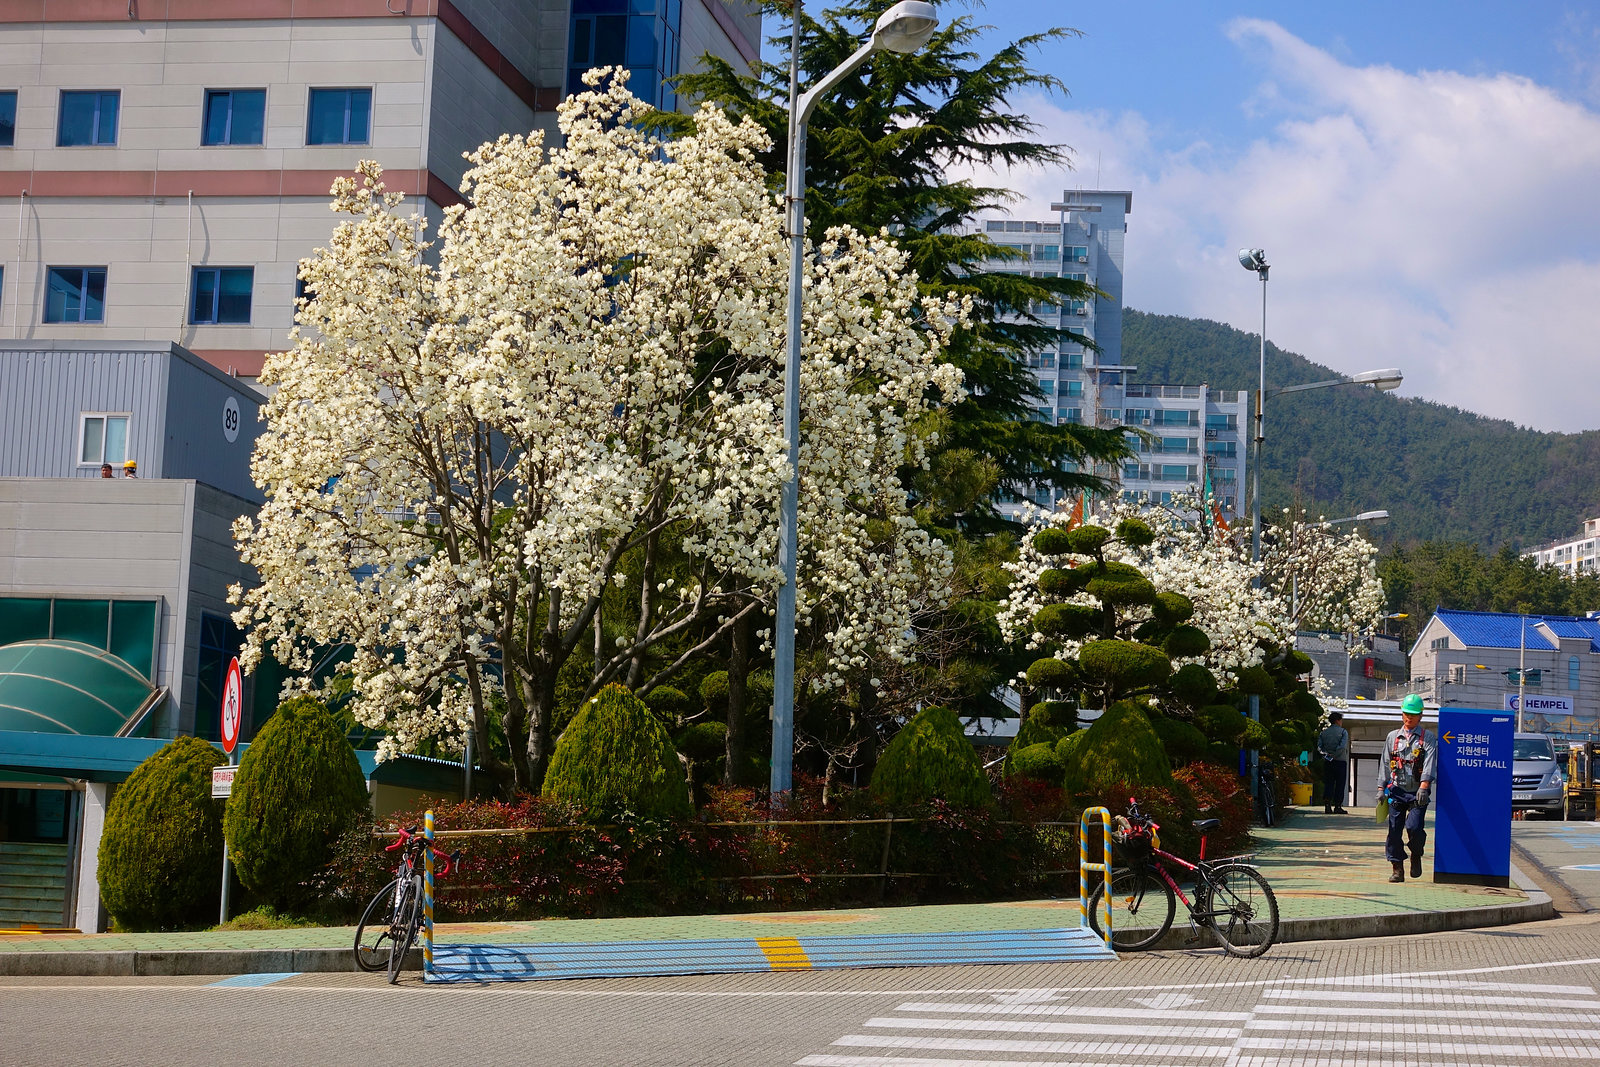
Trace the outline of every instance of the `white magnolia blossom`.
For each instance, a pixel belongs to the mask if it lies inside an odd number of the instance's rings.
[[[624,640],[599,650],[591,693],[612,679],[646,687],[673,669],[644,673],[645,651],[669,639],[701,651],[775,598],[778,498],[788,471],[781,407],[788,258],[782,213],[755,158],[769,143],[757,125],[702,107],[695,134],[666,142],[639,130],[647,109],[618,78],[560,105],[563,147],[545,150],[540,135],[505,137],[474,152],[462,189],[471,206],[449,208],[431,243],[425,221],[384,190],[376,163],[335,184],[333,210],[348,217],[301,270],[309,290],[290,351],[269,357],[262,380],[276,384],[251,469],[268,498],[256,521],[240,520],[234,535],[262,583],[235,593],[248,670],[268,654],[305,673],[319,649],[349,644],[356,719],[389,732],[380,757],[430,744],[454,748],[470,723],[483,735],[489,700],[502,683],[514,786],[536,788],[548,750],[557,671],[576,649],[598,646],[600,593],[614,584],[637,597]],[[924,463],[926,412],[960,397],[960,373],[938,356],[967,311],[959,302],[921,297],[904,257],[885,236],[828,231],[806,258],[800,475],[799,624],[819,626],[840,669],[863,661],[866,649],[903,653],[908,603],[949,572],[948,549],[914,526],[896,470]],[[612,72],[594,71],[584,80],[596,87]]]
[[[1137,566],[1159,590],[1181,593],[1195,602],[1193,623],[1211,637],[1211,649],[1201,658],[1174,662],[1200,662],[1212,670],[1224,688],[1236,680],[1238,670],[1263,662],[1263,644],[1286,647],[1298,628],[1346,629],[1357,633],[1372,628],[1382,611],[1383,593],[1375,568],[1376,549],[1358,535],[1340,534],[1325,524],[1295,524],[1289,536],[1270,544],[1260,563],[1250,562],[1248,542],[1240,536],[1218,536],[1216,530],[1193,519],[1203,513],[1198,500],[1180,496],[1170,507],[1116,500],[1097,502],[1084,522],[1113,530],[1124,517],[1138,518],[1150,525],[1157,535],[1151,545],[1137,549],[1115,540],[1105,546],[1106,559]],[[1006,566],[1014,578],[997,618],[1007,639],[1026,639],[1029,649],[1053,644],[1033,628],[1032,618],[1047,602],[1037,587],[1043,570],[1064,565],[1059,558],[1045,558],[1033,548],[1033,534],[1047,526],[1065,527],[1071,519],[1066,508],[1045,512],[1031,510],[1022,517],[1030,526],[1017,561]],[[1058,656],[1075,658],[1081,642],[1060,642]],[[1073,602],[1098,603],[1085,593]],[[1134,611],[1126,616],[1138,622],[1142,615]]]

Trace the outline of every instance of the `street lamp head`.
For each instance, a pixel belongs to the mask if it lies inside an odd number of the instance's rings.
[[[1380,509],[1360,513],[1354,518],[1358,522],[1366,522],[1374,524],[1386,523],[1390,516],[1388,511]]]
[[[1403,372],[1397,368],[1387,368],[1383,369],[1366,371],[1350,376],[1350,382],[1373,385],[1377,389],[1381,391],[1391,391],[1398,388],[1403,383]]]
[[[1252,249],[1240,249],[1239,254],[1239,261],[1245,269],[1259,272],[1267,269],[1269,265],[1265,259],[1264,249],[1258,248]]]
[[[899,53],[912,53],[926,44],[938,27],[940,21],[932,4],[918,0],[902,0],[887,11],[877,20],[873,33],[872,42],[874,48]]]

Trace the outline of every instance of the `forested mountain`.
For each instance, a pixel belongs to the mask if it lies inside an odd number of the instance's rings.
[[[1517,551],[1578,533],[1583,519],[1600,515],[1600,431],[1569,434],[1539,432],[1444,405],[1352,385],[1271,398],[1266,405],[1262,496],[1264,516],[1299,500],[1310,514],[1341,517],[1380,507],[1391,512],[1391,523],[1364,531],[1379,543],[1468,542],[1494,552],[1509,546]],[[1259,342],[1256,336],[1213,321],[1126,310],[1123,323],[1123,361],[1139,367],[1130,379],[1146,383],[1205,384],[1226,390],[1257,389]],[[1336,377],[1332,370],[1271,345],[1269,338],[1266,375],[1269,388]]]

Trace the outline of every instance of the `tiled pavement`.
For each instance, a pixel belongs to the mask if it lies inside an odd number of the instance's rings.
[[[1499,924],[1552,916],[1547,898],[1537,891],[1434,884],[1428,869],[1421,880],[1390,885],[1380,830],[1369,811],[1354,810],[1345,817],[1297,811],[1274,828],[1256,830],[1253,853],[1276,893],[1283,921],[1282,941],[1377,935]],[[780,938],[1044,929],[1078,926],[1078,903],[1073,899],[812,912],[440,924],[436,929],[440,942],[466,944],[592,943],[675,939]],[[244,954],[278,959],[267,969],[283,969],[284,952],[295,953],[295,969],[304,969],[301,950],[322,950],[330,967],[337,964],[336,949],[348,959],[353,927],[128,934],[9,934],[0,936],[0,973],[18,973],[21,953],[167,954],[189,952],[214,953],[217,966]]]

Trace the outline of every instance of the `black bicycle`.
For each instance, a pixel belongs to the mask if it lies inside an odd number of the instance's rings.
[[[1113,869],[1110,880],[1113,948],[1127,952],[1154,946],[1171,929],[1176,913],[1176,900],[1181,899],[1187,908],[1192,930],[1209,929],[1226,953],[1245,958],[1259,957],[1275,942],[1279,927],[1279,910],[1273,891],[1255,866],[1240,858],[1205,860],[1206,832],[1221,826],[1218,819],[1197,820],[1193,825],[1202,835],[1199,861],[1192,864],[1159,848],[1159,825],[1139,811],[1135,800],[1130,798],[1127,817],[1117,816],[1112,840],[1125,865]],[[1101,881],[1088,900],[1090,925],[1102,938],[1101,909],[1107,883]],[[1191,874],[1195,899],[1191,901],[1168,870],[1169,864]]]
[[[364,912],[356,932],[354,949],[357,965],[362,971],[374,972],[386,970],[390,984],[396,983],[406,955],[414,944],[423,918],[424,856],[427,841],[412,828],[399,830],[397,840],[384,851],[402,850],[395,879],[375,896]],[[447,855],[434,848],[433,853],[437,865],[435,877],[444,877],[459,863],[460,851]]]
[[[1278,804],[1275,788],[1275,775],[1268,763],[1261,761],[1258,765],[1258,802],[1262,825],[1266,827],[1274,826],[1278,810]]]

